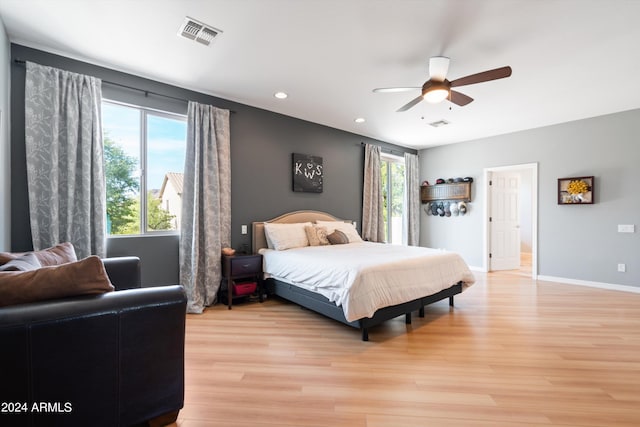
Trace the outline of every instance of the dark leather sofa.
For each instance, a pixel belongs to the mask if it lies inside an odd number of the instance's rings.
[[[119,426],[160,425],[174,420],[184,403],[184,349],[186,298],[182,286],[141,288],[139,259],[134,257],[103,259],[106,270],[116,291],[99,295],[83,296],[4,307],[0,309],[0,426]]]

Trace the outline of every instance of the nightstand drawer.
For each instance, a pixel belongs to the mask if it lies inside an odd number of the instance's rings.
[[[235,277],[245,275],[245,274],[249,275],[256,274],[262,271],[262,257],[258,256],[252,257],[245,256],[243,257],[234,258],[230,260],[230,276]]]

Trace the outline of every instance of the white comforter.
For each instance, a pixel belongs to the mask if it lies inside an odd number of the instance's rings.
[[[346,319],[350,321],[372,316],[377,309],[398,304],[436,293],[451,286],[459,281],[463,281],[463,289],[474,283],[475,278],[462,258],[456,253],[426,248],[363,242],[338,245],[305,247],[278,251],[270,249],[262,249],[265,275],[321,294],[343,308]]]

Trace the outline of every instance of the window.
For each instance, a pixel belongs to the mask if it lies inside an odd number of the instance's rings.
[[[381,178],[383,189],[384,215],[385,231],[386,241],[393,244],[403,244],[403,224],[405,172],[404,158],[385,154],[381,154]]]
[[[107,189],[107,230],[109,235],[127,235],[179,230],[183,176],[186,147],[186,116],[156,111],[134,106],[105,101],[102,105],[102,111]]]

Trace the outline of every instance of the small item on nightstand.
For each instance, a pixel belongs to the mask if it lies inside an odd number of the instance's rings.
[[[222,249],[222,254],[226,256],[233,256],[235,253],[235,249],[227,247],[223,248]]]

